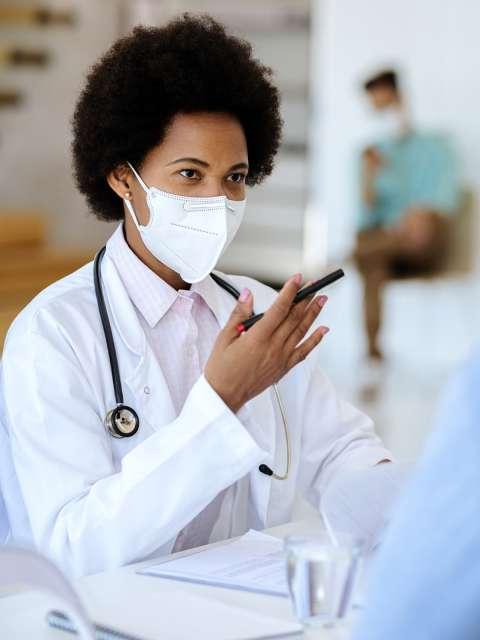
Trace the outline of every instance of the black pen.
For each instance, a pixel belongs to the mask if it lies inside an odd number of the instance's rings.
[[[338,269],[299,291],[296,295],[293,301],[293,304],[297,304],[309,296],[317,292],[321,289],[333,283],[344,276],[345,274],[342,269]],[[264,312],[253,316],[247,319],[242,323],[238,324],[236,328],[239,334],[242,333],[250,328],[259,320],[264,317]]]

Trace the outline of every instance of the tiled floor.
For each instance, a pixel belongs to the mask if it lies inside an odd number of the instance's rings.
[[[363,401],[361,392],[365,379],[364,354],[365,344],[361,320],[362,291],[359,276],[354,270],[348,270],[347,277],[329,290],[329,302],[321,322],[331,327],[331,332],[320,347],[323,353],[324,369],[344,397],[367,413],[375,420],[377,431],[398,461],[414,462],[421,453],[428,435],[432,428],[438,400],[448,380],[469,352],[474,341],[480,341],[480,288],[473,278],[440,279],[433,282],[417,280],[394,283],[386,290],[383,344],[386,360],[382,372],[382,380],[376,400],[369,402]],[[294,517],[303,518],[313,515],[312,508],[299,498]]]
[[[431,428],[438,397],[448,379],[468,353],[474,341],[480,339],[480,288],[473,277],[440,278],[433,281],[412,280],[392,283],[385,292],[385,310],[383,343],[386,359],[382,374],[382,381],[376,401],[368,402],[362,401],[360,391],[364,382],[365,370],[362,357],[365,349],[361,318],[362,291],[359,276],[352,269],[343,281],[330,289],[328,306],[323,320],[332,330],[321,348],[324,354],[324,368],[342,394],[373,417],[379,433],[395,454],[402,459],[416,459]]]

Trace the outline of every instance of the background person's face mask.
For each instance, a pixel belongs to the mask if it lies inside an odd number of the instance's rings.
[[[375,138],[382,139],[387,138],[395,138],[401,136],[405,131],[405,122],[404,115],[398,107],[394,106],[390,106],[371,114],[370,118],[371,122],[370,127],[370,135]]]
[[[147,203],[150,214],[148,225],[141,225],[129,200],[124,201],[147,249],[160,261],[179,274],[184,281],[191,283],[201,281],[212,271],[221,255],[233,239],[243,218],[246,200],[236,201],[228,199],[224,196],[212,197],[187,197],[165,192],[155,187],[147,187],[132,165],[128,163],[147,196]]]

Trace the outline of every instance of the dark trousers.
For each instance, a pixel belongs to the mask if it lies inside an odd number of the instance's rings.
[[[444,217],[436,216],[429,221],[429,232],[427,241],[420,246],[410,242],[407,234],[396,233],[383,228],[375,228],[362,231],[358,234],[354,258],[363,280],[364,290],[364,318],[368,341],[369,355],[373,357],[381,357],[381,352],[378,346],[378,336],[380,331],[382,318],[382,295],[385,284],[392,279],[432,274],[440,269],[446,252],[448,237],[448,224]]]

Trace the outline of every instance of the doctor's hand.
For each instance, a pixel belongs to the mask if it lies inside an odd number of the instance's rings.
[[[244,404],[278,381],[291,369],[306,358],[309,353],[318,345],[329,329],[321,325],[306,338],[306,334],[321,311],[327,300],[327,296],[310,297],[293,306],[293,301],[301,285],[301,275],[298,274],[287,281],[273,304],[265,313],[264,317],[247,331],[239,335],[236,327],[252,314],[253,306],[253,295],[248,289],[244,289],[226,325],[218,336],[211,354],[204,369],[204,376],[210,385],[233,412],[237,412]]]

